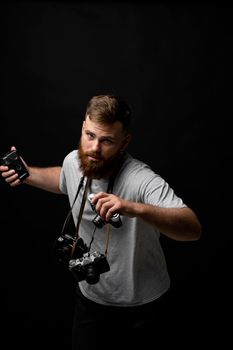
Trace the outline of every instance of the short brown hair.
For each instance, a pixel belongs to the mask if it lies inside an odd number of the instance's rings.
[[[95,120],[100,123],[107,124],[111,124],[117,121],[121,122],[125,131],[128,131],[130,126],[131,113],[131,109],[126,101],[125,101],[119,96],[111,94],[105,95],[97,95],[92,97],[89,101],[87,105],[86,112],[86,116],[88,115],[91,120]]]

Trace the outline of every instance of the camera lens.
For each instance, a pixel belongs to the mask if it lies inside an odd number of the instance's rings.
[[[21,164],[16,164],[16,166],[15,167],[17,171],[18,169],[18,171],[22,169],[22,168]]]
[[[122,225],[121,219],[119,213],[115,213],[112,217],[110,221],[113,226],[117,228],[121,227]]]
[[[102,220],[102,218],[97,214],[93,220],[92,220],[96,227],[98,228],[102,228],[105,224],[104,220]]]
[[[86,282],[90,284],[95,284],[99,281],[100,277],[100,276],[95,269],[93,265],[89,265],[86,271]]]

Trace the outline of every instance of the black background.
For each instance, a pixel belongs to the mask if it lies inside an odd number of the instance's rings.
[[[42,166],[61,164],[65,155],[77,146],[87,101],[95,94],[111,92],[120,94],[128,100],[133,110],[133,137],[129,150],[137,158],[144,160],[158,173],[163,176],[188,205],[197,212],[203,227],[203,234],[200,240],[195,242],[177,242],[162,238],[172,283],[171,307],[178,346],[186,334],[191,345],[194,340],[201,342],[201,335],[209,342],[227,341],[229,329],[225,317],[231,314],[231,265],[232,233],[229,223],[232,215],[229,211],[231,180],[227,173],[231,162],[230,143],[231,137],[229,124],[232,113],[232,6],[221,2],[144,2],[8,2],[1,5],[1,65],[2,87],[0,151],[3,155],[14,144],[28,164]],[[1,301],[3,311],[3,334],[7,340],[7,349],[13,349],[17,345],[29,349],[38,349],[46,345],[56,349],[70,349],[72,316],[74,299],[74,281],[68,273],[53,265],[51,258],[51,250],[54,240],[60,233],[68,208],[67,198],[23,185],[12,189],[0,178],[1,214]]]

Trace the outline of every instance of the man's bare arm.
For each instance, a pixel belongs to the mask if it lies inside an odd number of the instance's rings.
[[[39,167],[28,167],[29,169],[29,177],[25,179],[24,183],[41,189],[44,190],[55,193],[62,193],[59,188],[59,182],[60,178],[61,168],[60,166],[56,166],[52,167],[45,167],[47,168]]]
[[[25,184],[39,188],[50,192],[57,193],[62,193],[59,188],[59,183],[61,168],[60,166],[48,167],[35,167],[29,166],[24,162],[25,165],[29,173],[29,177],[28,177],[22,182]],[[6,165],[0,166],[0,171],[2,176],[5,180],[11,187],[15,187],[22,184],[22,183],[19,179],[18,175],[14,169],[9,169]]]

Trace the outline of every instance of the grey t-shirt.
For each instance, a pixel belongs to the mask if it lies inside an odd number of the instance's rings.
[[[162,295],[171,285],[164,254],[160,242],[160,232],[140,219],[121,216],[122,225],[119,229],[110,225],[110,230],[107,259],[110,266],[110,271],[100,274],[100,281],[95,284],[89,284],[84,280],[78,283],[84,296],[95,302],[106,305],[125,306],[135,306],[150,302]],[[181,208],[186,206],[164,179],[157,174],[146,164],[127,154],[125,160],[115,179],[113,193],[118,196],[130,201],[165,207]],[[79,166],[78,151],[74,150],[65,157],[61,173],[60,190],[67,195],[72,206],[82,174]],[[95,215],[88,201],[86,201],[78,235],[83,238],[85,243],[89,244],[92,238],[95,226],[92,221]],[[104,253],[106,245],[106,224],[103,228],[95,230],[94,239],[90,250]],[[87,193],[97,193],[101,191],[107,192],[108,180],[93,180]],[[76,223],[83,194],[82,188],[73,208],[73,215]]]

